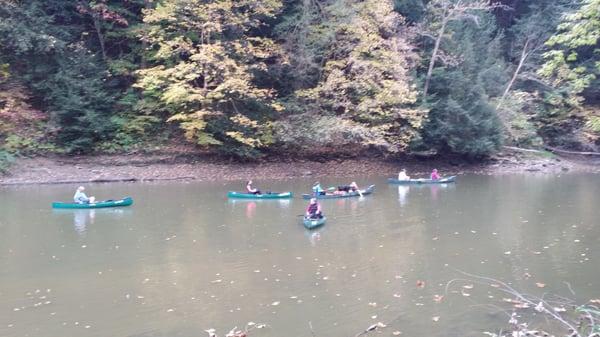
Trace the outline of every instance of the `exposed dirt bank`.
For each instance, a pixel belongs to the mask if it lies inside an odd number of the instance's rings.
[[[412,158],[400,161],[394,161],[382,159],[366,159],[336,160],[321,162],[302,160],[271,159],[265,162],[249,164],[232,163],[208,157],[167,153],[82,157],[24,158],[18,160],[7,175],[0,177],[0,185],[77,183],[131,181],[190,180],[200,181],[217,180],[264,179],[284,179],[311,176],[349,176],[374,174],[392,176],[402,167],[406,168],[411,176],[426,176],[434,166],[445,175],[450,174],[475,173],[488,174],[509,174],[530,172],[553,174],[567,172],[600,172],[600,161],[583,158],[568,158],[514,151],[508,151],[482,163],[471,163],[454,159],[426,159]]]

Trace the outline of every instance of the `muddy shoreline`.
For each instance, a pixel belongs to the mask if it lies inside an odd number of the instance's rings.
[[[290,179],[300,177],[338,176],[345,177],[360,175],[387,175],[394,176],[400,168],[406,168],[410,175],[416,177],[427,176],[432,168],[436,168],[445,175],[472,173],[493,175],[527,173],[550,174],[558,174],[568,172],[585,172],[600,173],[600,163],[587,158],[570,158],[554,156],[543,156],[510,151],[502,153],[483,162],[473,163],[458,159],[407,158],[403,160],[389,160],[381,158],[341,159],[325,161],[293,160],[282,158],[272,158],[260,163],[240,163],[230,162],[208,156],[199,157],[191,155],[163,153],[151,154],[107,155],[84,157],[43,157],[18,159],[7,175],[0,176],[0,185],[53,184],[119,182],[178,181],[220,181],[254,179]]]

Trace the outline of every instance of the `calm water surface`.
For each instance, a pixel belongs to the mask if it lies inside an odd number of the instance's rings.
[[[506,326],[507,316],[484,304],[502,305],[501,296],[490,287],[476,284],[472,290],[460,287],[466,283],[453,283],[445,294],[446,284],[452,279],[465,277],[458,270],[502,280],[520,290],[540,295],[544,292],[555,293],[582,301],[600,296],[600,225],[600,176],[589,175],[488,177],[472,175],[459,177],[457,185],[400,187],[385,184],[385,177],[362,177],[358,184],[376,183],[375,194],[361,199],[326,200],[321,203],[330,221],[318,231],[305,231],[297,215],[304,213],[305,201],[298,198],[284,201],[227,201],[225,191],[243,188],[243,182],[207,183],[111,184],[89,185],[86,191],[100,199],[131,195],[136,202],[131,208],[96,210],[51,210],[50,201],[70,199],[76,186],[26,186],[0,189],[0,336],[134,336],[138,337],[205,336],[204,329],[215,328],[223,334],[250,321],[269,324],[265,329],[253,331],[252,336],[312,336],[309,322],[317,336],[353,336],[377,321],[389,323],[382,335],[401,330],[403,336],[481,336],[481,332]],[[258,187],[293,191],[298,195],[307,190],[313,180],[255,181]],[[324,186],[341,184],[343,179],[320,179]],[[433,300],[434,295],[446,295],[440,303]],[[424,281],[424,288],[415,286],[418,280]],[[546,284],[542,290],[536,282]]]

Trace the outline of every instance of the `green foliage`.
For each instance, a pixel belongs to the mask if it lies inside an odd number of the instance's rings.
[[[337,120],[338,124],[352,130],[346,133],[353,137],[340,137],[363,147],[376,147],[387,152],[399,152],[404,150],[417,133],[424,115],[422,110],[415,107],[417,93],[411,85],[410,68],[413,56],[407,41],[399,34],[404,21],[393,9],[391,2],[369,1],[348,1],[343,6],[335,0],[323,7],[323,16],[327,18],[327,28],[331,30],[329,34],[336,37],[327,47],[327,58],[322,69],[321,80],[313,87],[297,91],[295,98],[303,108],[296,113],[305,114],[303,118],[312,121],[328,121]],[[323,35],[320,24],[316,23],[313,27],[306,27],[308,35],[306,39],[311,41]],[[331,131],[331,135],[323,138],[339,138],[338,128],[325,128],[324,132]],[[297,119],[291,119],[287,122],[292,122]],[[302,45],[297,49],[305,49]]]
[[[513,145],[521,147],[540,147],[543,143],[542,139],[538,134],[538,130],[536,126],[536,120],[538,112],[542,107],[539,96],[535,93],[530,93],[523,91],[514,90],[504,100],[502,110],[497,112],[502,121],[505,128],[505,141]]]
[[[271,0],[253,1],[250,7],[248,1],[210,1],[204,2],[175,0],[165,1],[146,14],[144,20],[149,26],[146,38],[155,50],[153,67],[138,71],[139,79],[136,86],[143,90],[144,95],[155,103],[155,113],[166,113],[169,117],[168,121],[178,123],[185,132],[186,138],[202,146],[213,147],[224,153],[237,155],[241,157],[256,157],[259,149],[268,145],[262,135],[268,132],[269,117],[280,107],[272,101],[272,90],[258,87],[255,82],[255,73],[266,70],[266,60],[278,52],[273,40],[255,33],[264,25],[266,20],[275,16],[281,7],[280,1]]]
[[[434,70],[431,82],[431,92],[435,99],[431,106],[428,120],[423,130],[423,139],[425,143],[441,151],[448,151],[472,157],[480,157],[488,155],[498,150],[502,142],[502,132],[500,120],[489,99],[489,95],[499,95],[502,83],[508,82],[506,74],[501,70],[505,68],[500,57],[499,36],[495,35],[493,19],[488,15],[482,14],[477,25],[471,22],[456,22],[449,27],[453,33],[453,39],[445,42],[444,50],[453,52],[448,58],[462,60],[444,68],[438,68]]]
[[[545,62],[539,70],[539,74],[553,80],[553,85],[567,87],[569,95],[567,103],[572,106],[578,106],[581,102],[581,96],[593,96],[595,101],[599,92],[597,78],[600,73],[600,0],[584,0],[578,10],[566,16],[563,21],[558,27],[558,33],[549,38],[546,44],[553,49],[544,54]],[[585,89],[590,89],[591,85],[595,86],[585,94]]]
[[[421,20],[425,14],[425,1],[421,0],[394,0],[394,4],[395,10],[403,16],[410,22],[417,22]]]
[[[0,0],[0,150],[14,154],[66,151],[76,153],[96,151],[118,152],[146,146],[183,135],[195,145],[237,158],[257,158],[272,152],[354,154],[374,148],[386,153],[410,152],[410,146],[477,157],[493,153],[504,140],[520,146],[539,146],[542,140],[553,145],[581,147],[600,143],[600,101],[599,0],[500,0],[515,7],[489,9],[493,2],[482,0],[201,0],[77,0],[32,1]],[[426,97],[422,106],[416,105],[418,96]],[[429,95],[418,95],[426,85]],[[431,77],[425,74],[431,63]],[[432,83],[420,85],[425,78]]]
[[[9,153],[9,152],[2,150],[0,150],[0,174],[4,174],[7,173],[10,167],[14,161],[14,156]]]

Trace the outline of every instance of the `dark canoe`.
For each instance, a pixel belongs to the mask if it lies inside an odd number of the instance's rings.
[[[437,180],[425,179],[420,179],[400,180],[392,178],[388,178],[388,183],[395,184],[435,184],[454,183],[456,178],[456,176],[451,176],[449,177],[441,178]]]
[[[318,199],[332,199],[339,198],[356,197],[361,195],[357,192],[347,192],[349,193],[341,194],[331,194],[319,195],[315,197]],[[370,185],[369,187],[361,191],[363,195],[368,195],[372,193],[374,191],[375,185]],[[303,199],[310,199],[315,196],[312,194],[304,194],[302,195]]]
[[[253,199],[277,199],[292,198],[293,196],[292,192],[284,192],[280,193],[272,192],[264,194],[258,194],[260,195],[238,192],[230,191],[227,195],[228,198],[232,198]]]
[[[52,203],[52,208],[61,209],[94,209],[99,208],[118,207],[129,206],[133,204],[133,199],[130,197],[126,197],[118,200],[111,200],[99,201],[94,203],[84,204],[73,203],[55,202]]]
[[[305,228],[309,229],[313,229],[321,226],[325,224],[326,220],[326,217],[315,219],[304,217],[303,220],[303,224]]]

